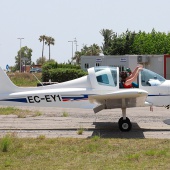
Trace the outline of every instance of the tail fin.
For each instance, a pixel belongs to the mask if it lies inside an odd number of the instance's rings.
[[[12,92],[16,92],[18,88],[14,83],[13,85],[13,83],[9,78],[5,72],[3,71],[1,67],[0,68],[0,93]]]

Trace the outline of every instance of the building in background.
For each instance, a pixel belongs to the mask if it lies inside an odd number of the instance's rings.
[[[161,75],[167,79],[170,79],[170,55],[111,55],[109,56],[82,56],[81,59],[81,68],[84,70],[86,70],[91,67],[104,66],[114,66],[119,67],[119,70],[122,71],[126,69],[127,68],[131,68],[133,71],[138,64],[142,64],[144,67],[145,68],[153,71]]]

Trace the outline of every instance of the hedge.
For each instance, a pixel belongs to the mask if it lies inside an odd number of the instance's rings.
[[[43,66],[42,69],[45,70],[55,69],[60,68],[75,69],[80,69],[82,68],[78,65],[67,64],[63,63],[64,64],[58,64],[57,62],[53,61],[48,61],[50,62],[46,62]]]
[[[51,79],[52,82],[63,82],[71,80],[87,75],[87,72],[84,71],[80,69],[76,69],[64,68],[56,68],[58,69],[51,68],[53,69],[49,69],[47,70],[43,69],[42,76],[42,80],[43,82],[47,82]]]

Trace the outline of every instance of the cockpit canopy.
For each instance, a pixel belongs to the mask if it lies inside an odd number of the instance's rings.
[[[141,71],[141,82],[142,86],[157,86],[163,83],[166,79],[164,78],[160,75],[150,70],[144,69]]]
[[[119,70],[117,67],[113,67],[101,66],[102,67],[97,67],[91,68],[89,69],[89,73],[91,76],[91,81],[92,87],[101,89],[104,88],[111,89],[109,88],[115,87],[119,88],[119,80],[120,82],[119,74]],[[145,69],[143,69],[140,74],[142,76],[136,80],[136,82],[138,85],[147,86],[158,86],[163,83],[166,79],[161,76],[158,74],[152,71]]]
[[[97,81],[99,85],[111,86],[113,87],[117,86],[117,68],[115,67],[96,67],[94,68]]]

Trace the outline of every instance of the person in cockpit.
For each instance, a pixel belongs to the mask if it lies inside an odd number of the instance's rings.
[[[139,73],[143,68],[142,64],[141,66],[140,64],[139,67],[138,65],[132,73],[131,70],[129,68],[125,69],[127,70],[120,73],[121,80],[120,84],[120,88],[129,88],[136,87],[137,89],[138,85],[135,83],[133,82],[136,80]]]

